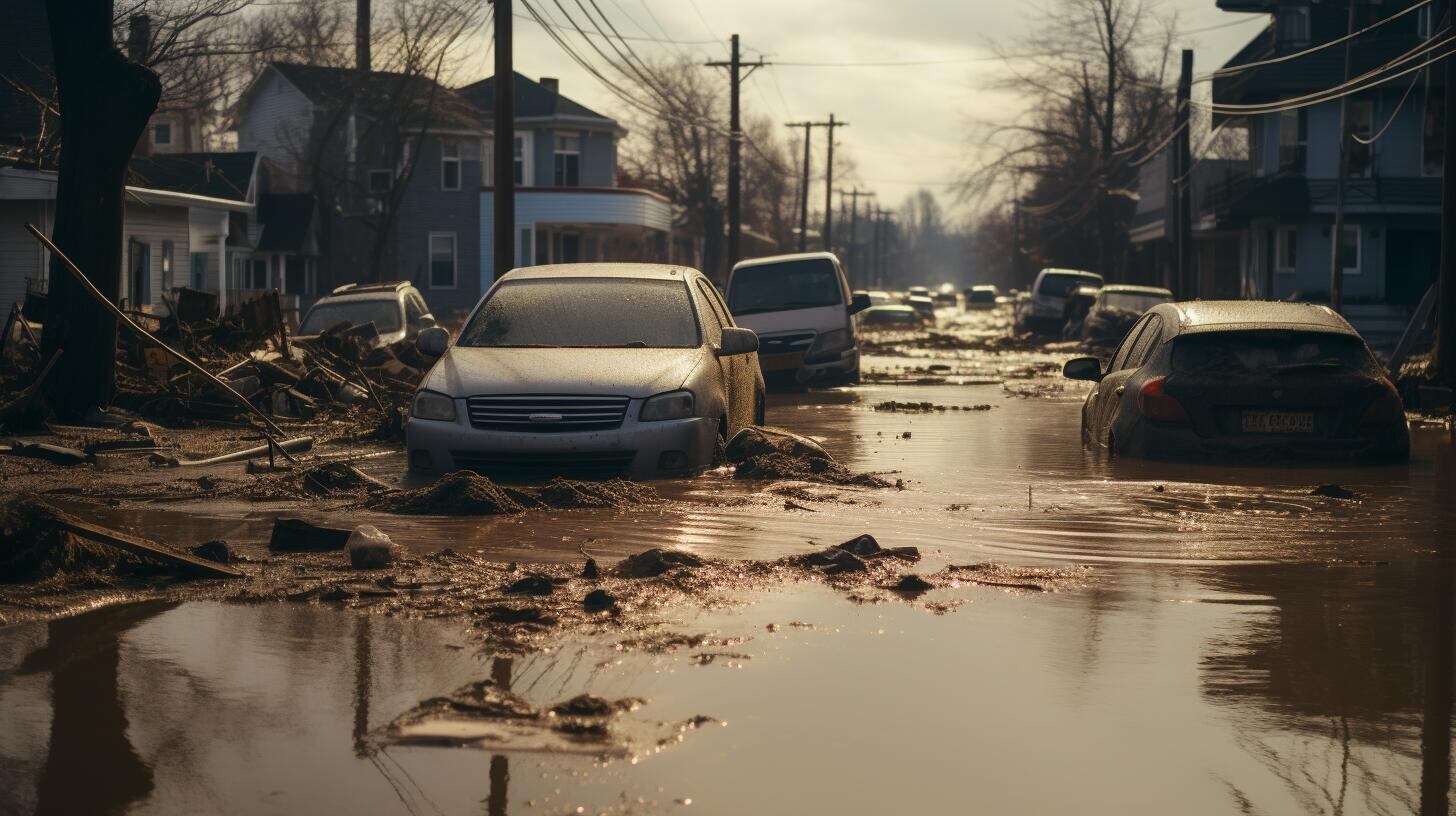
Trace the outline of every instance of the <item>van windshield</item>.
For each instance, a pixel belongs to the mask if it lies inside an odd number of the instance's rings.
[[[1048,273],[1042,277],[1037,289],[1037,295],[1064,298],[1069,296],[1078,288],[1083,286],[1100,287],[1102,279],[1084,274]]]
[[[623,278],[556,278],[507,281],[496,289],[463,331],[458,345],[468,347],[545,348],[691,348],[701,345],[698,325],[688,292],[682,281]]]
[[[807,308],[843,305],[844,301],[834,263],[827,259],[803,259],[740,268],[733,274],[728,295],[729,307],[734,316],[739,315]]]

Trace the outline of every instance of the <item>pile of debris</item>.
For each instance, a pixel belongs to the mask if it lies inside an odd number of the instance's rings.
[[[602,481],[580,481],[557,477],[541,487],[517,489],[497,484],[486,476],[463,470],[447,474],[431,484],[417,489],[395,492],[370,503],[371,508],[393,513],[415,515],[490,515],[511,514],[538,509],[621,509],[656,504],[661,500],[653,488],[619,478]]]
[[[735,466],[735,477],[741,479],[806,481],[838,485],[880,488],[903,487],[903,482],[892,483],[873,473],[854,473],[836,461],[825,449],[812,439],[781,429],[765,426],[743,428],[727,443],[724,456],[727,462]]]

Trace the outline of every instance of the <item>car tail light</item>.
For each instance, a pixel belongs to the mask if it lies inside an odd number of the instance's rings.
[[[1362,425],[1379,425],[1396,423],[1405,421],[1405,414],[1402,400],[1393,386],[1387,384],[1385,392],[1374,400],[1367,408],[1361,420]]]
[[[1166,378],[1160,377],[1149,380],[1140,390],[1138,396],[1138,407],[1143,416],[1150,420],[1161,422],[1187,424],[1190,420],[1183,407],[1176,398],[1166,394],[1164,390]]]

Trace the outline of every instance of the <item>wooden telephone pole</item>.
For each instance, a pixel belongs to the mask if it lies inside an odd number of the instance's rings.
[[[841,191],[842,200],[847,197],[850,201],[849,218],[848,262],[851,280],[859,273],[857,260],[859,255],[857,245],[858,201],[860,197],[869,197],[875,194],[871,192],[861,191],[856,188],[850,191]]]
[[[492,0],[494,7],[495,58],[493,114],[494,145],[493,248],[493,271],[495,279],[505,275],[515,264],[515,234],[514,195],[515,191],[513,69],[513,0]]]
[[[811,133],[814,123],[805,121],[785,123],[788,127],[804,129],[804,150],[800,196],[800,221],[797,247],[799,252],[805,252],[807,248],[807,230],[810,165],[810,153]]]
[[[837,127],[847,126],[849,123],[836,121],[832,112],[827,122],[821,125],[827,129],[827,139],[826,192],[826,203],[823,240],[823,244],[825,252],[832,252],[832,212],[834,149],[834,132]]]
[[[740,117],[740,86],[758,68],[769,64],[760,59],[753,63],[743,63],[740,54],[739,35],[735,33],[730,37],[730,60],[726,62],[707,62],[706,67],[728,67],[730,79],[730,129],[727,204],[729,220],[728,239],[728,264],[730,268],[741,259],[741,239],[742,223],[741,200],[741,153],[743,138]]]
[[[1175,142],[1174,160],[1171,164],[1173,184],[1170,191],[1174,197],[1170,204],[1176,216],[1175,232],[1173,236],[1176,270],[1176,290],[1180,299],[1193,300],[1199,296],[1192,247],[1192,185],[1191,91],[1194,62],[1194,51],[1185,49],[1181,56],[1181,71],[1177,89],[1176,125],[1179,129]]]

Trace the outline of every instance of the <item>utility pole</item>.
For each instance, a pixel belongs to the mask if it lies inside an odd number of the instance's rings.
[[[368,72],[372,69],[371,60],[371,0],[356,0],[356,68],[361,72]]]
[[[514,195],[515,191],[513,69],[512,27],[513,13],[513,0],[492,0],[494,7],[495,60],[493,114],[494,151],[493,240],[493,272],[495,279],[504,275],[515,266],[515,236]]]
[[[805,121],[785,123],[789,127],[802,127],[804,131],[804,151],[800,197],[800,220],[798,240],[798,252],[805,252],[807,248],[807,228],[810,163],[810,139],[813,123]]]
[[[730,126],[727,203],[729,219],[728,240],[728,264],[730,268],[741,259],[741,239],[742,223],[741,200],[741,153],[743,138],[740,117],[740,86],[755,70],[768,64],[761,59],[754,63],[745,64],[741,61],[739,35],[735,33],[730,37],[730,60],[726,62],[707,62],[708,67],[728,67],[730,76]]]
[[[826,204],[823,240],[825,252],[832,252],[832,207],[833,185],[834,130],[838,127],[846,126],[848,123],[836,121],[833,112],[828,117],[828,122],[823,125],[827,130]]]
[[[859,272],[857,262],[859,254],[857,244],[858,201],[861,196],[869,197],[874,193],[859,190],[856,188],[850,191],[841,191],[842,200],[846,197],[850,199],[849,218],[849,225],[848,258],[851,280]]]
[[[1177,87],[1177,108],[1175,120],[1178,133],[1176,138],[1174,159],[1171,163],[1173,184],[1171,190],[1175,198],[1171,202],[1175,218],[1174,244],[1177,288],[1179,299],[1194,300],[1199,294],[1193,260],[1192,245],[1192,189],[1191,88],[1195,53],[1189,49],[1183,49],[1180,78]]]
[[[1011,287],[1016,288],[1023,286],[1022,269],[1022,224],[1019,189],[1020,178],[1018,173],[1014,178],[1012,225],[1012,250]]]
[[[1349,125],[1349,95],[1343,95],[1340,101],[1339,127],[1338,131],[1339,147],[1334,220],[1331,238],[1331,253],[1329,305],[1336,312],[1342,312],[1343,290],[1343,276],[1342,251],[1346,186],[1346,180],[1349,170],[1349,143],[1351,136]],[[1343,82],[1349,82],[1351,72],[1353,39],[1345,41]],[[1347,36],[1354,32],[1355,28],[1357,0],[1348,0]]]
[[[1434,353],[1434,361],[1438,377],[1446,386],[1456,386],[1456,180],[1451,173],[1443,173],[1440,225],[1441,248],[1436,311],[1436,339]],[[1456,156],[1456,115],[1452,115],[1456,104],[1448,104],[1444,106],[1442,136],[1444,157]],[[1445,87],[1456,89],[1456,58],[1444,59]],[[1447,161],[1447,167],[1456,166]]]

